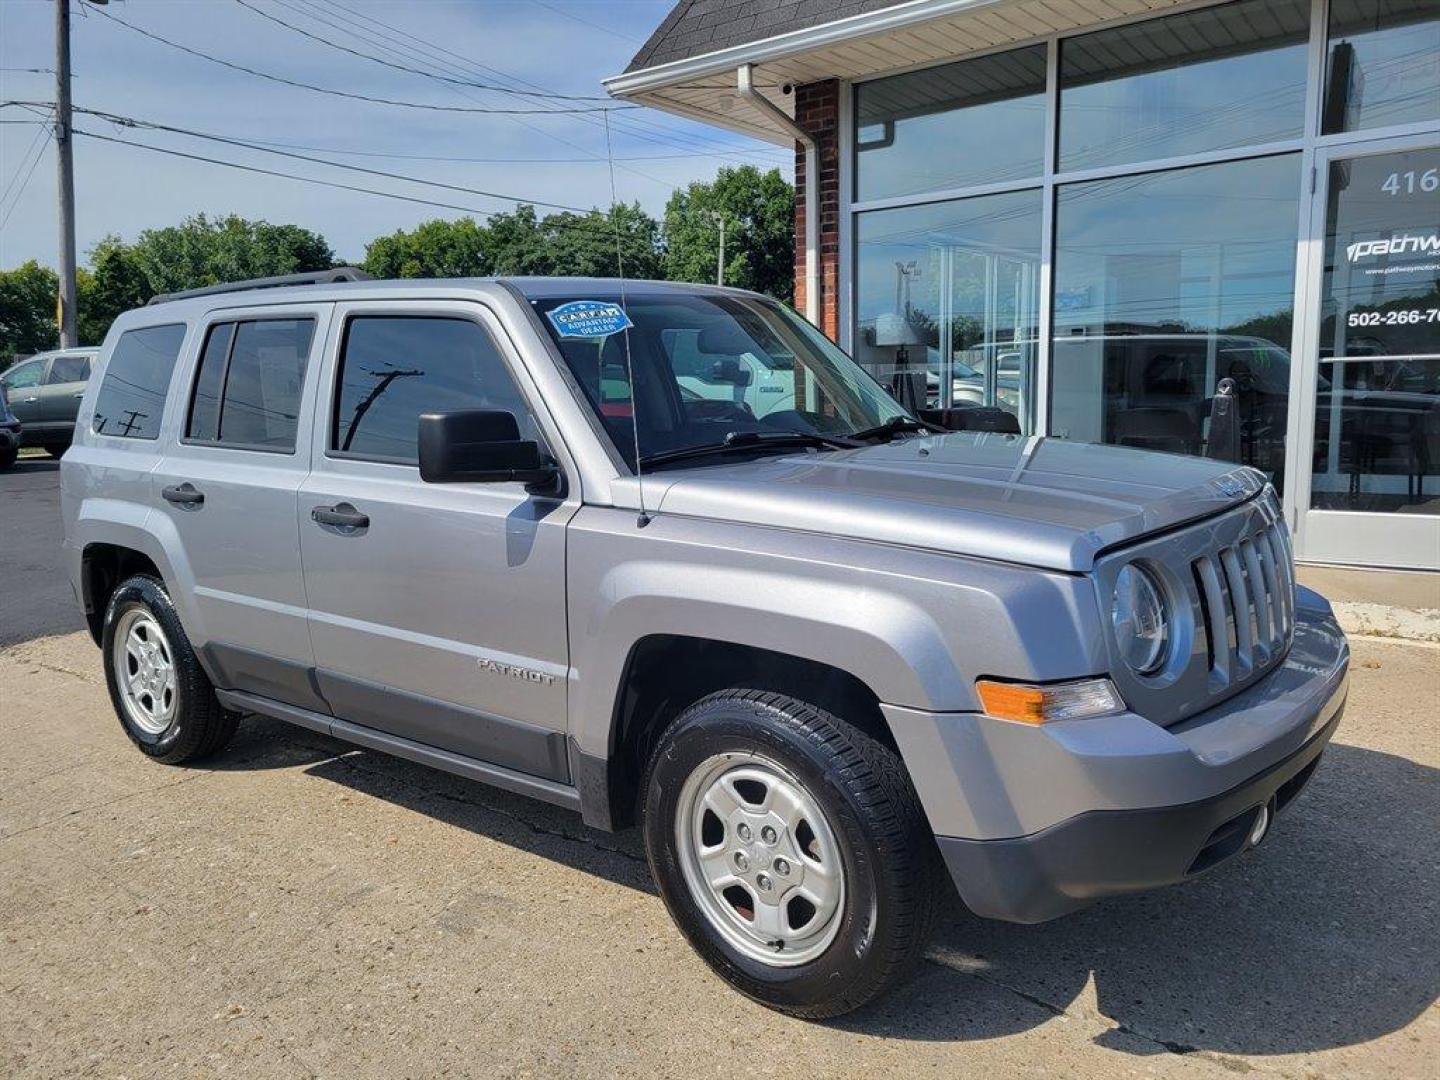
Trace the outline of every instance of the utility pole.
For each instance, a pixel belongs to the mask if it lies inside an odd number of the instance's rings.
[[[63,349],[78,346],[76,330],[76,242],[75,237],[70,52],[70,23],[69,0],[56,0],[56,105],[55,138],[57,151],[59,211],[59,253],[58,262],[59,292],[57,310],[60,344]]]
[[[56,0],[56,115],[54,132],[57,151],[59,247],[58,265],[59,293],[57,304],[57,320],[61,349],[79,345],[76,327],[77,314],[76,249],[74,214],[73,140],[71,95],[70,22],[69,0]],[[109,0],[88,0],[99,7],[108,4]]]
[[[719,236],[716,281],[717,286],[724,286],[725,246],[726,226],[727,218],[723,211],[709,210],[703,212],[703,216],[718,227]]]

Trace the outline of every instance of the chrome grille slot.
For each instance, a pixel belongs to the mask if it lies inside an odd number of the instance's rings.
[[[1221,582],[1213,559],[1207,555],[1193,561],[1192,568],[1197,581],[1203,617],[1210,671],[1223,682],[1228,682],[1230,677],[1230,658],[1231,648],[1228,617]]]
[[[1247,676],[1253,667],[1254,657],[1254,643],[1253,614],[1249,600],[1244,569],[1235,547],[1227,547],[1219,552],[1221,564],[1224,570],[1234,631],[1237,674],[1241,677]]]
[[[1218,690],[1264,666],[1286,649],[1294,628],[1294,580],[1288,541],[1282,524],[1271,520],[1258,532],[1193,560],[1191,566],[1200,610],[1212,686]]]

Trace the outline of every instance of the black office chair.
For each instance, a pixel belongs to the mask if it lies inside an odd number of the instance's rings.
[[[1017,435],[1022,432],[1017,416],[1001,407],[985,406],[975,407],[950,410],[945,425],[955,430],[992,432]]]
[[[1113,442],[1124,446],[1186,454],[1197,453],[1200,445],[1199,428],[1193,416],[1182,408],[1145,407],[1125,410],[1112,415]]]

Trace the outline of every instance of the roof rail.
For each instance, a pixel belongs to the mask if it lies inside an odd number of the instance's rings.
[[[194,297],[296,285],[318,285],[371,280],[371,276],[359,267],[343,266],[331,269],[244,280],[156,295],[147,302],[147,306]]]

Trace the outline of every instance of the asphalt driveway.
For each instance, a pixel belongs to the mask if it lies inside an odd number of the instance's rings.
[[[1104,904],[1039,928],[985,923],[951,904],[916,980],[881,1006],[834,1024],[801,1024],[750,1004],[713,979],[675,931],[652,888],[636,836],[590,832],[572,814],[262,719],[247,719],[229,751],[203,769],[156,766],[130,748],[109,708],[96,650],[84,633],[37,636],[78,625],[65,584],[46,567],[58,537],[21,536],[20,514],[53,522],[53,468],[0,476],[0,535],[6,538],[0,629],[0,1069],[2,1076],[814,1076],[1139,1076],[1434,1077],[1440,1056],[1440,728],[1440,649],[1359,641],[1349,714],[1311,785],[1280,820],[1263,848],[1187,886]],[[32,567],[38,579],[13,593],[15,567]]]

